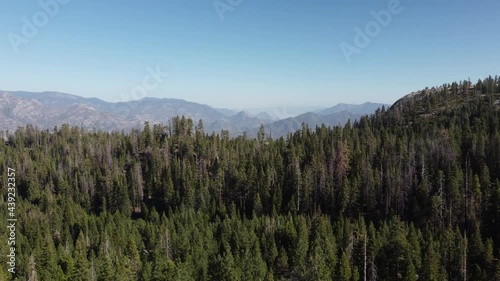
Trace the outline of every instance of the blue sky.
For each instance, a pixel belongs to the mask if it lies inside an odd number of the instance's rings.
[[[423,88],[470,77],[473,81],[491,74],[500,74],[500,0],[463,1],[400,0],[399,13],[391,13],[391,20],[377,31],[368,44],[347,60],[340,46],[342,42],[355,47],[355,27],[364,30],[374,18],[370,12],[387,11],[392,0],[340,1],[320,0],[240,0],[220,0],[219,5],[234,5],[220,18],[212,0],[197,1],[193,0],[136,1],[122,0],[72,0],[65,4],[55,0],[27,1],[8,0],[0,2],[0,90],[44,91],[50,90],[113,101],[135,99],[137,86],[141,86],[150,69],[158,68],[169,76],[148,89],[142,96],[176,98],[208,104],[217,107],[239,108],[277,106],[332,106],[340,102],[357,103],[368,101],[392,103],[405,94]],[[36,27],[36,32],[25,37],[23,17]],[[40,3],[58,3],[53,16],[45,12]]]

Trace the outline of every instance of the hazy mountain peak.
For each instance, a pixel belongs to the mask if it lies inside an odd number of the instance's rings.
[[[340,103],[332,107],[319,111],[318,112],[319,114],[326,115],[343,111],[347,111],[352,113],[361,114],[363,115],[372,113],[376,111],[376,109],[380,108],[383,106],[389,106],[386,104],[367,102],[366,102],[362,104],[352,104]]]
[[[342,125],[349,119],[355,119],[364,114],[372,113],[381,104],[367,103],[360,105],[339,104],[331,108],[319,112],[303,111],[307,108],[270,107],[264,110],[255,110],[247,109],[237,112],[226,109],[216,109],[207,105],[186,101],[181,99],[148,97],[137,100],[115,103],[107,102],[97,98],[85,98],[70,94],[57,92],[32,92],[18,91],[14,92],[0,91],[0,123],[1,129],[15,129],[19,126],[30,124],[43,128],[49,128],[66,123],[75,126],[83,126],[87,128],[107,130],[118,130],[142,127],[145,121],[152,123],[168,123],[173,116],[186,116],[196,122],[200,119],[204,120],[206,132],[212,131],[229,130],[234,135],[246,132],[253,136],[262,124],[272,130],[274,136],[285,135],[289,132],[299,129],[303,122],[311,127],[324,124],[328,126]],[[289,116],[292,112],[296,113],[295,117]]]

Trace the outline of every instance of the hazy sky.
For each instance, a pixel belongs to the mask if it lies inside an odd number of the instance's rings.
[[[0,90],[57,91],[112,101],[135,99],[141,96],[179,98],[220,107],[237,108],[275,106],[331,106],[340,102],[359,103],[367,101],[391,103],[410,91],[470,77],[473,81],[491,74],[500,74],[500,0],[470,1],[401,0],[399,5],[391,0],[342,1],[288,0],[175,0],[150,1],[106,0],[61,0],[23,1],[5,0],[0,2]],[[155,81],[148,73],[157,68],[168,76],[160,75]],[[373,13],[381,11],[377,24]],[[364,33],[356,37],[356,27]],[[41,3],[49,3],[45,9]]]

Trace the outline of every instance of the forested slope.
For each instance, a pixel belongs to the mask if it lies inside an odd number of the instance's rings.
[[[230,138],[228,132],[205,135],[202,122],[196,123],[186,118],[175,118],[170,126],[146,125],[143,130],[124,133],[87,132],[66,126],[44,131],[28,126],[0,140],[0,182],[7,187],[7,169],[16,169],[17,199],[17,272],[14,280],[145,280],[366,280],[431,280],[468,280],[500,280],[500,79],[490,77],[475,84],[466,81],[424,90],[402,99],[390,107],[342,127],[304,128],[284,138],[270,139],[262,130],[256,140],[245,137]],[[6,268],[7,243],[2,241],[0,280],[11,280]],[[2,188],[0,221],[7,221],[6,188]],[[0,227],[0,237],[8,237],[7,228]]]

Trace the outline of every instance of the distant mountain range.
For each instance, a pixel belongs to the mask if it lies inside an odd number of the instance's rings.
[[[345,111],[328,114],[321,114],[310,112],[305,113],[297,116],[284,119],[273,122],[268,124],[264,124],[265,131],[276,137],[283,136],[290,132],[294,132],[302,128],[302,124],[307,124],[309,127],[314,128],[323,124],[329,126],[344,125],[349,119],[354,121],[364,114],[358,114]]]
[[[388,105],[373,103],[366,103],[359,105],[341,104],[325,109],[318,109],[314,112],[305,112],[294,117],[280,118],[279,110],[262,111],[258,113],[243,111],[238,112],[228,109],[220,109],[201,104],[178,99],[145,98],[141,100],[115,103],[107,102],[97,98],[86,98],[74,95],[56,92],[42,92],[38,93],[18,91],[14,92],[0,91],[0,130],[15,130],[28,124],[42,128],[52,128],[66,123],[72,126],[79,126],[90,130],[97,129],[105,131],[120,130],[129,130],[133,128],[142,128],[144,122],[167,124],[172,117],[179,116],[185,116],[192,119],[196,122],[201,119],[207,132],[213,131],[228,130],[234,135],[246,133],[254,136],[262,124],[273,137],[285,136],[289,132],[299,130],[304,122],[311,127],[324,124],[328,126],[342,125],[349,120],[357,119],[363,115],[373,113],[377,108]],[[283,108],[280,112],[292,112]]]
[[[322,115],[328,115],[341,112],[348,112],[353,114],[357,114],[364,115],[368,113],[372,113],[383,106],[389,106],[385,104],[367,102],[359,105],[340,103],[332,107],[324,109],[317,111],[316,112]]]

